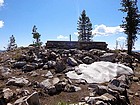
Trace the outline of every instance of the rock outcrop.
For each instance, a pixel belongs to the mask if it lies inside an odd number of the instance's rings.
[[[0,65],[0,105],[45,105],[45,97],[48,97],[58,95],[62,93],[65,94],[72,94],[76,92],[84,92],[83,87],[87,89],[86,91],[88,91],[86,95],[80,96],[79,102],[75,102],[79,105],[130,105],[129,94],[138,97],[140,96],[139,92],[134,93],[129,90],[132,81],[138,83],[139,83],[140,79],[138,76],[132,76],[136,73],[133,70],[137,67],[138,59],[132,56],[130,56],[125,53],[116,53],[111,51],[107,51],[92,49],[90,51],[84,50],[71,49],[67,50],[63,49],[37,49],[32,47],[28,47],[30,48],[18,49],[23,51],[18,51],[17,56],[13,55],[14,51],[8,52],[2,52],[3,57],[2,57]],[[70,100],[69,103],[73,103]]]

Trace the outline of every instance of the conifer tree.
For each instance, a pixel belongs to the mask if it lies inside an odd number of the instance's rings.
[[[42,42],[40,42],[40,36],[41,36],[37,31],[37,29],[35,25],[34,24],[32,31],[33,37],[36,41],[32,44],[35,46],[41,46],[42,44]]]
[[[12,35],[10,38],[9,43],[7,48],[8,52],[9,50],[13,50],[17,48],[17,44],[15,42],[15,37]]]
[[[86,16],[86,12],[84,9],[80,17],[79,16],[78,24],[77,22],[78,26],[77,28],[79,36],[78,37],[78,41],[83,41],[90,42],[92,38],[92,24],[88,16]]]
[[[128,54],[131,55],[132,53],[132,49],[136,40],[137,40],[137,36],[135,35],[139,34],[140,29],[139,25],[140,27],[140,16],[137,5],[137,0],[123,0],[121,1],[122,9],[120,9],[121,11],[126,13],[127,15],[128,16],[124,17],[124,20],[122,26],[121,24],[122,29],[123,27],[124,29],[125,34],[127,34],[127,40]]]

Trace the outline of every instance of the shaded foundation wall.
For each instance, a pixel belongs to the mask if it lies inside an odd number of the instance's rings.
[[[74,48],[81,49],[89,50],[92,49],[97,49],[106,50],[107,49],[107,45],[106,42],[85,42],[71,41],[47,41],[46,46],[46,48],[51,48],[66,49],[76,49]]]

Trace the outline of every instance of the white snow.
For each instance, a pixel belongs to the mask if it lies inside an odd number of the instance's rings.
[[[122,74],[131,75],[133,74],[133,70],[129,67],[125,66],[121,64],[114,63],[101,61],[99,62],[95,62],[89,65],[85,64],[81,64],[76,68],[75,68],[77,72],[78,69],[81,73],[81,75],[78,75],[75,71],[71,71],[67,73],[66,73],[69,78],[74,79],[84,79],[89,83],[100,83],[107,82],[112,79],[118,75]]]

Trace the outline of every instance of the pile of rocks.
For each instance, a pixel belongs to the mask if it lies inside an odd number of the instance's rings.
[[[128,77],[125,75],[121,75],[121,76],[114,78],[105,86],[105,85],[94,84],[90,84],[89,87],[93,92],[92,93],[90,96],[85,97],[85,102],[91,105],[93,104],[98,105],[126,105],[130,104],[130,102],[128,96],[127,89],[129,89],[129,85],[130,81]]]
[[[120,63],[135,68],[138,61],[136,58],[130,56],[125,53],[117,53],[113,52],[94,49],[90,50],[91,51],[72,49],[67,50],[63,49],[37,49],[33,47],[30,47],[23,52],[18,57],[14,58],[15,57],[10,57],[6,60],[2,60],[0,64],[0,81],[3,81],[0,87],[0,105],[40,105],[39,96],[46,94],[51,95],[55,95],[62,92],[74,92],[82,90],[79,84],[87,85],[90,92],[89,96],[83,97],[80,101],[81,101],[78,105],[82,104],[87,105],[85,104],[93,105],[91,104],[100,105],[126,105],[130,104],[127,91],[131,82],[131,78],[127,75],[120,75],[114,78],[108,82],[100,84],[96,83],[87,83],[87,81],[82,79],[78,80],[74,80],[67,77],[66,73],[70,71],[76,71],[79,75],[82,73],[74,68],[82,64],[89,64],[93,63],[97,61],[107,61],[115,63]],[[37,80],[34,78],[38,78]],[[32,89],[32,91],[28,90]]]

